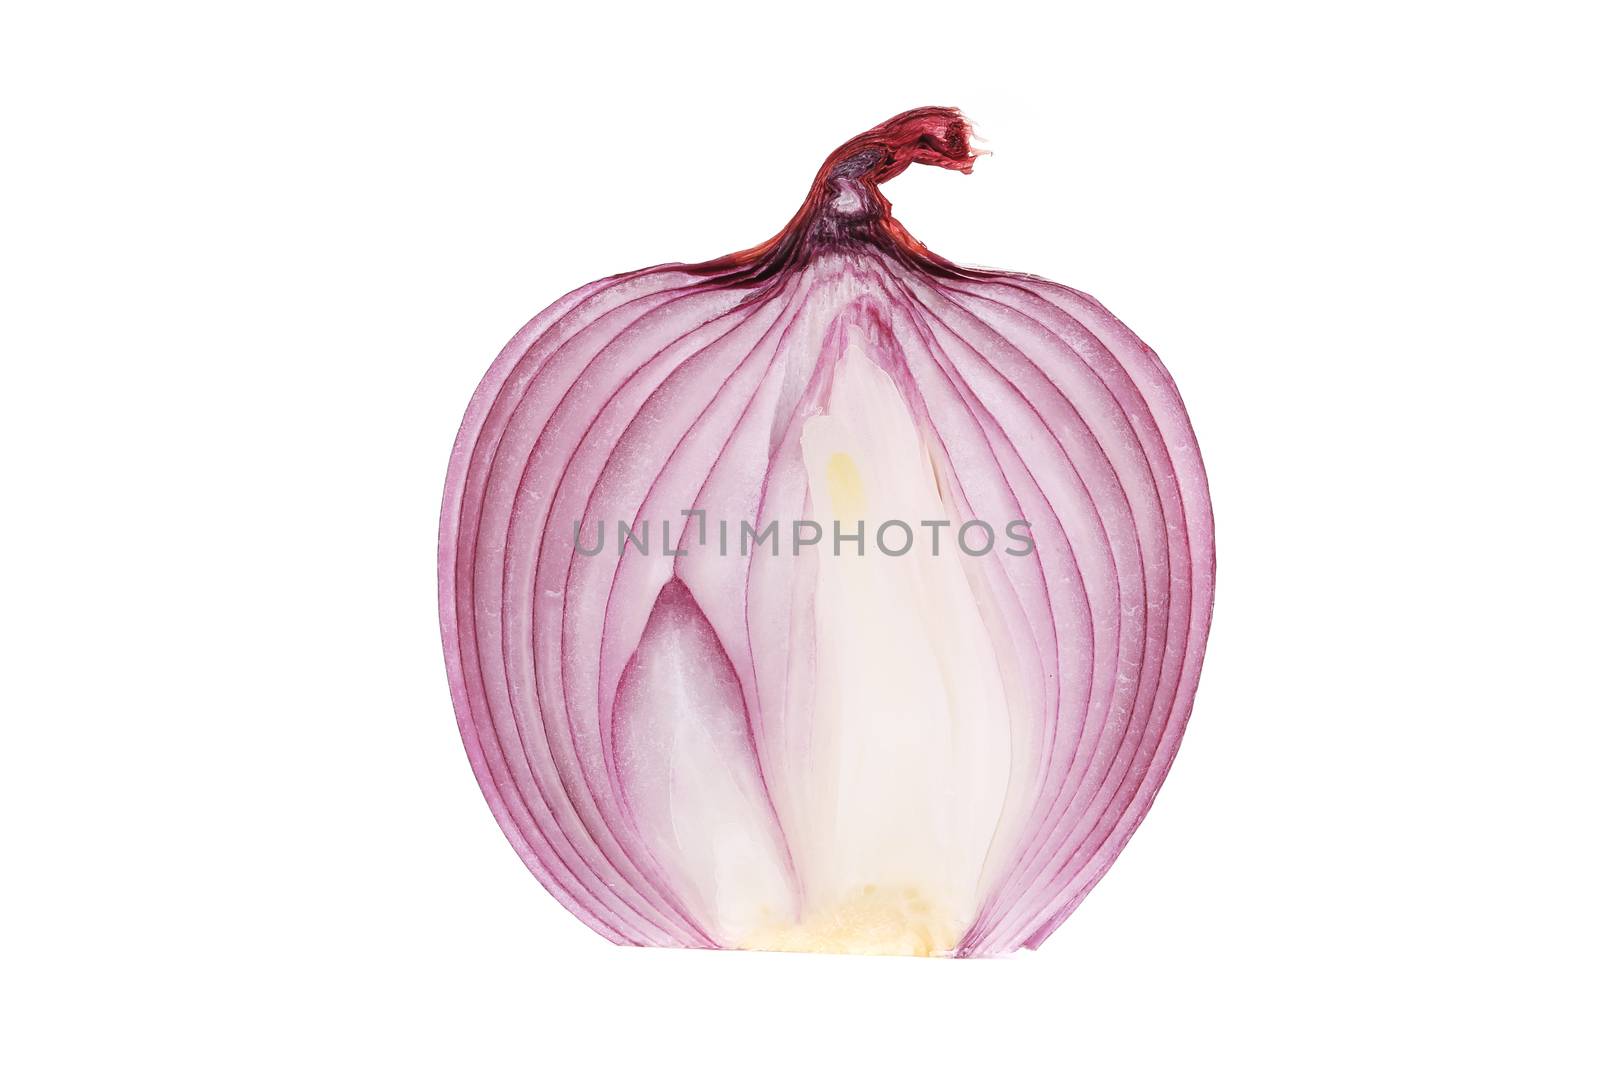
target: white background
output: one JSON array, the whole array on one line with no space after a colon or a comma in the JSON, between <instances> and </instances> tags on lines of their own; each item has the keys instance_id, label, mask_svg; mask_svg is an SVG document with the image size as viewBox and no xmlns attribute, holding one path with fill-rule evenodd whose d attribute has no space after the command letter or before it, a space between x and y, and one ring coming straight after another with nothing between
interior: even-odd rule
<instances>
[{"instance_id":1,"label":"white background","mask_svg":"<svg viewBox=\"0 0 1600 1067\"><path fill-rule=\"evenodd\" d=\"M0 28L3 105L3 449L7 564L0 790L5 1060L21 1063L1050 1062L1068 1063L1595 1062L1596 303L1595 29L1578 6L953 4L615 5L13 5ZM544 304L591 278L664 260L698 260L758 242L787 220L831 147L899 110L931 103L962 106L993 150L970 178L919 167L886 189L911 231L954 260L1036 272L1094 293L1161 351L1186 395L1213 479L1221 564L1215 630L1190 735L1153 813L1113 872L1041 953L964 963L616 950L571 919L525 872L483 805L455 732L438 645L433 562L438 495L466 399L501 344Z\"/></svg>"}]
</instances>

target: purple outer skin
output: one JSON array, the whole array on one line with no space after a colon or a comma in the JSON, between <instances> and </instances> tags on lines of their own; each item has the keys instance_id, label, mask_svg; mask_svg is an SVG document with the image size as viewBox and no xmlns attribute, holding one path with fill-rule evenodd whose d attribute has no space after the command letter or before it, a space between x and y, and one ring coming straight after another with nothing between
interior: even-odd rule
<instances>
[{"instance_id":1,"label":"purple outer skin","mask_svg":"<svg viewBox=\"0 0 1600 1067\"><path fill-rule=\"evenodd\" d=\"M469 760L499 824L530 870L574 914L614 943L721 948L638 834L612 740L619 683L662 589L679 580L720 640L746 702L751 744L765 784L779 786L803 709L788 706L789 671L805 669L794 603L806 590L803 566L787 556L712 564L699 557L576 555L565 532L603 516L676 514L689 506L755 517L802 513L798 429L823 403L846 323L865 331L929 438L960 514L1018 514L1034 523L1035 555L978 559L991 627L1015 650L1033 768L1020 835L994 844L986 899L955 955L986 956L1039 947L1103 876L1147 812L1176 752L1194 700L1212 610L1215 558L1211 508L1198 445L1173 381L1152 351L1090 296L1033 276L960 268L929 252L894 222L876 185L914 161L970 170L966 121L951 109L923 108L889 121L831 155L795 221L766 245L702 265L664 265L600 280L566 295L520 330L497 358L468 406L446 479L439 550L441 623L451 691ZM833 316L822 351L808 351L791 326L802 311ZM829 207L843 189L869 208L842 221ZM857 296L828 304L842 277Z\"/></svg>"}]
</instances>

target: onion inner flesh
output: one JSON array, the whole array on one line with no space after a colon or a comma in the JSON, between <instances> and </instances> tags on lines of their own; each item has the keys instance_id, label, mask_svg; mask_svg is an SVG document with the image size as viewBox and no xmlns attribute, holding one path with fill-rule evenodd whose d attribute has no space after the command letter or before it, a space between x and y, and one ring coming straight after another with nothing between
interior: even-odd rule
<instances>
[{"instance_id":1,"label":"onion inner flesh","mask_svg":"<svg viewBox=\"0 0 1600 1067\"><path fill-rule=\"evenodd\" d=\"M778 802L799 893L780 891L774 850L766 847L752 769L739 750L731 716L712 714L719 726L675 727L697 741L674 741L638 764L672 762L668 778L702 783L676 786L665 799L670 827L650 833L658 848L700 850L681 866L702 871L701 899L716 898L710 924L742 947L807 951L929 955L951 952L978 910L985 861L1005 800L1011 761L1011 724L999 662L955 539L962 519L943 496L928 439L890 376L869 353L870 340L851 327L836 352L824 410L806 420L800 437L810 502L808 517L822 528L812 596L797 598L795 610L814 616L794 631L816 635L791 647L790 656L811 658L794 676L811 679L807 689L791 693L792 712L809 723L802 743L783 755L790 794ZM658 675L641 681L693 719L708 699ZM710 859L709 826L724 843L723 859ZM876 532L892 519L906 524L911 534L890 527L880 547ZM947 521L936 544L923 520Z\"/></svg>"}]
</instances>

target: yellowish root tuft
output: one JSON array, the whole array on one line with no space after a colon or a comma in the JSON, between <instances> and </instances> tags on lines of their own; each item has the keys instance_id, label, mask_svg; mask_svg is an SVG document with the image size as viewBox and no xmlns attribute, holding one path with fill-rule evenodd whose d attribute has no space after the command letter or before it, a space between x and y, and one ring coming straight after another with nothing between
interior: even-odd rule
<instances>
[{"instance_id":1,"label":"yellowish root tuft","mask_svg":"<svg viewBox=\"0 0 1600 1067\"><path fill-rule=\"evenodd\" d=\"M749 950L878 955L925 956L947 955L955 949L961 931L953 919L914 888L892 890L869 884L827 911L811 915L800 924L776 925L755 931L738 946Z\"/></svg>"}]
</instances>

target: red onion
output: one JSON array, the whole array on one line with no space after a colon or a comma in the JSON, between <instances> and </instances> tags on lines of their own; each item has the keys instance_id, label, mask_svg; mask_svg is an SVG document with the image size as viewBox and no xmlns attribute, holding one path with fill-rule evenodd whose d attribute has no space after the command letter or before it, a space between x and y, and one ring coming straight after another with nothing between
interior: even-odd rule
<instances>
[{"instance_id":1,"label":"red onion","mask_svg":"<svg viewBox=\"0 0 1600 1067\"><path fill-rule=\"evenodd\" d=\"M1038 947L1103 876L1145 814L1174 757L1194 698L1212 605L1214 560L1211 508L1197 444L1173 382L1152 351L1091 297L1033 276L959 267L926 249L895 220L878 186L916 162L970 173L969 124L952 108L919 108L852 139L827 158L798 214L766 244L706 263L664 265L596 281L556 301L510 341L470 402L448 473L439 552L442 627L453 700L473 769L502 828L535 876L585 923L617 943L974 956Z\"/></svg>"}]
</instances>

